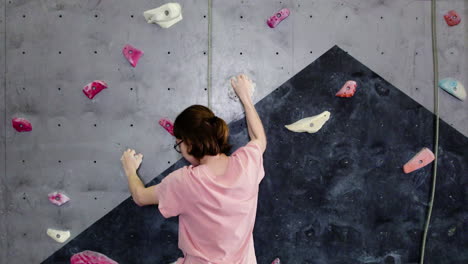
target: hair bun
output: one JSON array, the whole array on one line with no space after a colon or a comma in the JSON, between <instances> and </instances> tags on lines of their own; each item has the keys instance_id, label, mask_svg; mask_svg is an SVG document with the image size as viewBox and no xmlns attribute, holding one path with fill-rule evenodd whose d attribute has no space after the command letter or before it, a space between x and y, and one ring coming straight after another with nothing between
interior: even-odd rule
<instances>
[{"instance_id":1,"label":"hair bun","mask_svg":"<svg viewBox=\"0 0 468 264\"><path fill-rule=\"evenodd\" d=\"M214 116L210 118L209 117L208 121L211 125L212 124L218 120L218 117L216 116Z\"/></svg>"}]
</instances>

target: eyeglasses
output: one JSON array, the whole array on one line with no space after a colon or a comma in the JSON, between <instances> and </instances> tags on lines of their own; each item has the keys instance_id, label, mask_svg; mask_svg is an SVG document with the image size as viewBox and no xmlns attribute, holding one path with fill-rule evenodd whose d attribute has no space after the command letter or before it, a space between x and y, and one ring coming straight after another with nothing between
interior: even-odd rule
<instances>
[{"instance_id":1,"label":"eyeglasses","mask_svg":"<svg viewBox=\"0 0 468 264\"><path fill-rule=\"evenodd\" d=\"M175 150L179 153L181 153L181 150L180 145L183 141L182 139L179 143L175 144L173 145L175 146L173 146Z\"/></svg>"}]
</instances>

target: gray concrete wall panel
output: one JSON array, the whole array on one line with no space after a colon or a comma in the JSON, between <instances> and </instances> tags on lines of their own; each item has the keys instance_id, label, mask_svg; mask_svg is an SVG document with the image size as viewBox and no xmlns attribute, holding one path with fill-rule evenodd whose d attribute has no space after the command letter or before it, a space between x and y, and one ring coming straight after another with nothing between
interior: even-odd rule
<instances>
[{"instance_id":1,"label":"gray concrete wall panel","mask_svg":"<svg viewBox=\"0 0 468 264\"><path fill-rule=\"evenodd\" d=\"M34 126L31 133L18 133L8 126L6 138L8 152L6 183L11 191L6 194L9 202L7 223L8 235L7 258L15 263L37 263L62 246L46 236L46 228L70 230L73 237L129 196L126 179L120 168L120 157L125 147L132 147L145 154L145 163L139 171L144 181L148 182L180 157L172 148L174 141L156 122L162 117L175 118L181 108L195 103L206 104L206 56L207 29L206 8L193 1L180 1L184 9L182 21L167 30L146 23L142 15L143 11L160 6L162 2L69 1L13 1L7 5L7 53L8 67L6 95L8 99L6 113L8 119L19 116L29 119ZM131 44L145 52L136 68L132 68L122 55L122 49L125 44ZM83 86L94 80L104 80L110 85L91 101L82 92ZM59 209L48 202L47 193L61 189L73 200Z\"/></svg>"},{"instance_id":2,"label":"gray concrete wall panel","mask_svg":"<svg viewBox=\"0 0 468 264\"><path fill-rule=\"evenodd\" d=\"M0 127L0 250L0 263L6 263L6 250L2 250L7 248L7 237L6 220L7 210L6 212L8 187L6 184L6 178L5 174L6 168L5 160L6 156L5 133L8 124L5 118L5 69L5 1L0 1L0 75L0 124L2 124Z\"/></svg>"}]
</instances>

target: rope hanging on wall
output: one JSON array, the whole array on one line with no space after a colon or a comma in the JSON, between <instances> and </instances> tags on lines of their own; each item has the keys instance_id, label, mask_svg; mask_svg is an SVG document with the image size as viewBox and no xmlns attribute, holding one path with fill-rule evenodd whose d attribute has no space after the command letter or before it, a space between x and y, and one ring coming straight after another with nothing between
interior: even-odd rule
<instances>
[{"instance_id":1,"label":"rope hanging on wall","mask_svg":"<svg viewBox=\"0 0 468 264\"><path fill-rule=\"evenodd\" d=\"M438 154L439 138L439 113L438 74L438 62L437 45L436 18L436 0L432 0L431 5L431 13L432 45L433 62L434 94L434 113L436 117L435 124L435 134L434 155L435 157L433 171L433 175L431 193L427 218L425 224L422 244L421 251L420 264L424 263L425 250L427 237L433 206L435 194L436 181L437 175Z\"/></svg>"}]
</instances>

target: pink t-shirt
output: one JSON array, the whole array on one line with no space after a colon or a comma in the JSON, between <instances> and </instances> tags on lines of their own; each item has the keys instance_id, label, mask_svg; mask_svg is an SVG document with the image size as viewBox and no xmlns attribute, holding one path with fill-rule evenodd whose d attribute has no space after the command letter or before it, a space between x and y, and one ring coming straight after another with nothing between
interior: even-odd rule
<instances>
[{"instance_id":1,"label":"pink t-shirt","mask_svg":"<svg viewBox=\"0 0 468 264\"><path fill-rule=\"evenodd\" d=\"M253 240L253 230L256 216L259 185L264 176L263 159L260 147L253 142L249 142L246 146L239 148L229 157L228 165L225 175L216 177L206 165L192 166L186 166L173 172L163 179L161 183L156 187L159 198L159 210L165 218L179 216L179 247L184 254L184 258L179 258L176 264L257 264Z\"/></svg>"}]
</instances>

